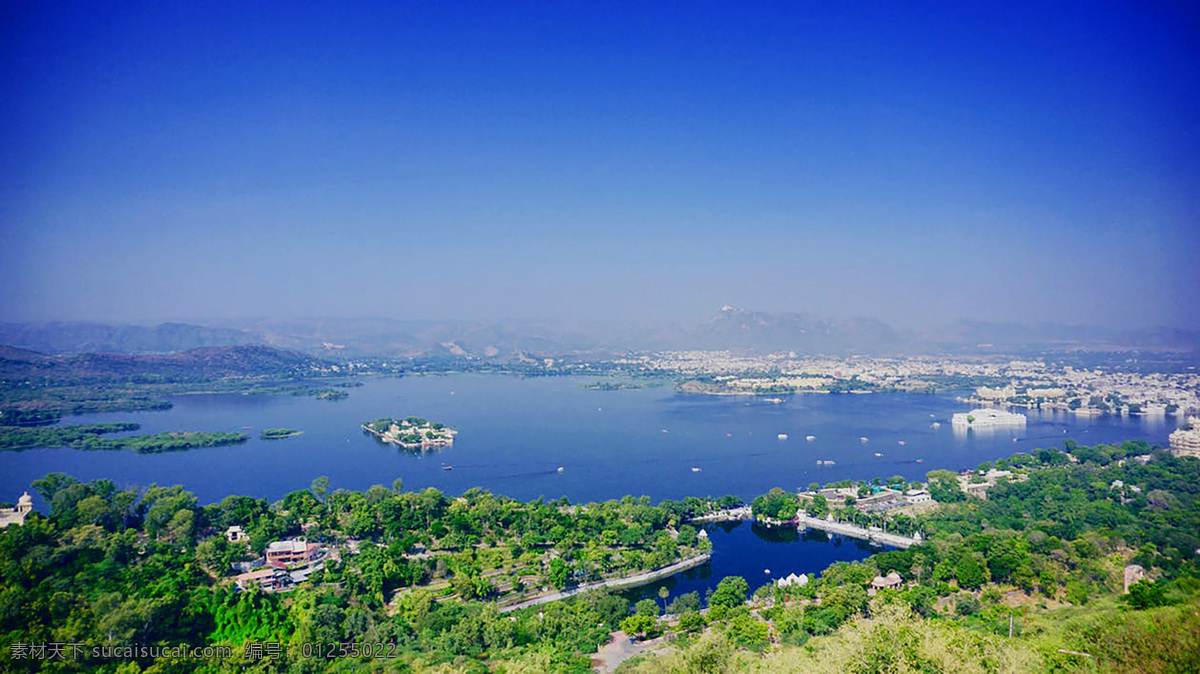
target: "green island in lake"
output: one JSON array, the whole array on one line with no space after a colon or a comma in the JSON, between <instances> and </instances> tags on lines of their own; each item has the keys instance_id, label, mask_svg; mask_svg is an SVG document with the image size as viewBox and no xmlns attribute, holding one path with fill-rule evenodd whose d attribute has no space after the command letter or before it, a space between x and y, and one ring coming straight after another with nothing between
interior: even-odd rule
<instances>
[{"instance_id":1,"label":"green island in lake","mask_svg":"<svg viewBox=\"0 0 1200 674\"><path fill-rule=\"evenodd\" d=\"M383 418L362 424L363 430L385 443L398 445L411 449L415 448L428 449L452 446L457 431L442 424L417 417L408 417L404 419Z\"/></svg>"},{"instance_id":2,"label":"green island in lake","mask_svg":"<svg viewBox=\"0 0 1200 674\"><path fill-rule=\"evenodd\" d=\"M237 444L247 440L247 436L239 433L186 431L116 437L103 437L108 434L135 431L140 428L139 424L127 422L48 427L0 427L0 450L18 450L40 448L63 447L85 450L132 450L142 453L158 453Z\"/></svg>"},{"instance_id":3,"label":"green island in lake","mask_svg":"<svg viewBox=\"0 0 1200 674\"><path fill-rule=\"evenodd\" d=\"M303 433L303 431L295 429L265 429L259 433L260 439L267 440L285 439L299 435Z\"/></svg>"}]
</instances>

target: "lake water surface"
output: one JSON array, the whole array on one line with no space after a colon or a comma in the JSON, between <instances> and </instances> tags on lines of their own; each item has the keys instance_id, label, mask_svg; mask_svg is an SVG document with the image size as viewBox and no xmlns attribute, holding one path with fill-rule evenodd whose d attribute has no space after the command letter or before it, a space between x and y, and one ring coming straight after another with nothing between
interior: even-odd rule
<instances>
[{"instance_id":1,"label":"lake water surface","mask_svg":"<svg viewBox=\"0 0 1200 674\"><path fill-rule=\"evenodd\" d=\"M107 477L121 486L182 484L206 503L237 493L275 500L289 492L307 488L315 476L330 476L332 488L361 489L403 478L406 490L433 486L453 495L475 486L523 500L541 496L582 502L645 494L655 499L732 494L747 499L776 486L791 490L816 482L901 475L918 479L931 469L972 467L983 461L1060 443L1069 436L1082 444L1140 439L1165 445L1172 426L1166 420L1115 418L1082 419L1063 413L1029 411L1029 425L1020 432L956 435L947 421L953 413L969 409L951 396L912 394L796 395L779 404L751 398L678 396L668 387L600 392L583 388L593 377L525 378L496 375L449 375L367 379L343 401L324 401L306 397L217 395L175 397L173 410L69 417L66 422L137 421L143 433L183 430L236 431L253 435L246 444L145 456L130 452L87 452L63 448L0 453L0 500L12 500L46 472L62 471L84 480ZM459 429L454 446L437 452L415 453L377 442L360 431L360 423L386 416L421 416ZM303 436L267 442L256 437L261 429L281 427L301 429ZM818 460L835 460L835 465L817 465Z\"/></svg>"},{"instance_id":2,"label":"lake water surface","mask_svg":"<svg viewBox=\"0 0 1200 674\"><path fill-rule=\"evenodd\" d=\"M1029 425L1020 432L956 434L948 421L952 414L969 408L950 396L895 394L791 396L779 404L753 398L676 396L670 387L599 392L583 388L593 377L523 378L493 375L450 375L366 380L343 401L323 401L305 397L221 395L175 397L173 410L69 417L67 423L137 421L143 433L185 430L245 432L253 437L246 444L151 456L127 452L87 452L63 448L0 453L0 500L12 500L46 472L62 471L83 480L107 478L122 486L183 484L205 504L235 493L275 500L292 491L308 488L315 476L329 475L332 488L362 489L401 478L409 491L432 486L452 495L476 486L519 499L567 497L575 503L646 494L654 499L731 494L747 499L777 486L792 490L816 482L901 475L918 479L934 468L960 469L1020 451L1059 445L1069 436L1082 444L1140 439L1165 445L1172 426L1164 419L1078 418L1062 413L1028 411ZM834 562L862 559L879 550L863 541L812 531L800 535L793 529L770 529L746 522L706 525L714 550L710 563L624 594L631 599L655 598L659 587L667 587L671 598L694 590L702 596L728 574L744 576L753 590L789 573L818 573ZM359 429L361 422L383 417L421 416L459 429L454 446L437 452L412 452L377 442ZM270 442L256 438L263 428L303 429L304 435Z\"/></svg>"},{"instance_id":3,"label":"lake water surface","mask_svg":"<svg viewBox=\"0 0 1200 674\"><path fill-rule=\"evenodd\" d=\"M865 541L812 529L800 533L793 527L768 527L746 521L707 524L703 526L713 544L712 559L705 564L644 586L630 589L620 594L633 602L648 598L664 605L658 594L659 587L668 589L667 603L679 595L695 591L706 605L706 592L715 589L721 579L727 576L741 576L747 580L751 592L790 574L818 574L835 562L860 560L889 548L872 545Z\"/></svg>"}]
</instances>

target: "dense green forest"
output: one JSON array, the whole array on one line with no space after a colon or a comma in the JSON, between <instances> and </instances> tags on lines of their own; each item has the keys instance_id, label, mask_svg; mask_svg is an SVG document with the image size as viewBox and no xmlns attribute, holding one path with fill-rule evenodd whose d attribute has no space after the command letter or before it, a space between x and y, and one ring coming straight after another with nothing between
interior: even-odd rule
<instances>
[{"instance_id":1,"label":"dense green forest","mask_svg":"<svg viewBox=\"0 0 1200 674\"><path fill-rule=\"evenodd\" d=\"M163 671L382 669L460 671L588 671L590 655L618 628L649 638L664 633L674 642L670 653L625 662L626 671L1196 671L1200 664L1200 567L1200 462L1156 451L1145 463L1125 456L1138 448L1069 446L1003 461L1015 479L998 483L984 500L965 496L916 519L930 540L913 548L881 552L861 562L834 564L804 587L752 589L744 578L727 578L706 598L686 594L665 607L649 599L636 603L599 591L507 613L503 607L524 598L669 564L709 549L689 518L739 503L735 498L651 502L645 497L576 506L564 500L523 503L475 489L453 498L432 489L406 493L401 482L357 492L330 489L325 478L272 504L242 495L204 506L181 487L120 488L108 481L83 482L51 473L35 485L50 510L0 532L0 668L13 671L149 669ZM231 563L252 559L274 541L302 535L330 550L321 570L286 592L235 591ZM14 657L13 645L42 643L102 645L230 645L232 658L211 661L145 657L122 661L89 655L52 663ZM1150 575L1124 595L1122 571L1133 562ZM281 643L279 656L255 661L246 644ZM894 570L905 585L872 593L871 580ZM249 540L230 543L222 533L235 524ZM365 656L362 644L386 644L388 649Z\"/></svg>"},{"instance_id":2,"label":"dense green forest","mask_svg":"<svg viewBox=\"0 0 1200 674\"><path fill-rule=\"evenodd\" d=\"M34 484L50 508L49 517L31 516L24 525L0 532L0 627L5 667L36 669L34 664L9 658L12 643L85 642L92 644L235 644L239 653L248 640L276 639L286 644L360 642L403 644L400 660L411 663L477 661L496 648L511 658L535 651L560 663L587 664L579 655L608 640L610 629L629 613L625 601L606 595L587 596L499 618L498 606L545 592L664 566L700 554L710 547L684 519L735 502L694 499L651 505L647 497L573 507L565 501L521 503L476 489L452 499L433 489L404 493L401 482L360 492L331 491L324 478L274 504L238 495L205 507L181 487L122 490L106 480L85 483L54 473ZM270 542L304 534L336 551L310 580L287 593L237 592L231 587L232 563L259 556ZM249 541L231 544L221 533L232 524L244 528ZM297 651L287 656L294 665L322 669ZM115 665L101 660L85 660L81 669Z\"/></svg>"}]
</instances>

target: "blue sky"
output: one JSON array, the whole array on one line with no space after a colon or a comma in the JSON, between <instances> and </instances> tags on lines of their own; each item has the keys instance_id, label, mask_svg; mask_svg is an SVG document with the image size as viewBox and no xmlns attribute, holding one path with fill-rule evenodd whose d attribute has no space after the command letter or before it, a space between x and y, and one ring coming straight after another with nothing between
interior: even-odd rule
<instances>
[{"instance_id":1,"label":"blue sky","mask_svg":"<svg viewBox=\"0 0 1200 674\"><path fill-rule=\"evenodd\" d=\"M0 15L0 228L0 320L200 321L244 317L354 316L697 321L725 303L756 309L873 316L905 327L971 319L1200 327L1200 14L1181 3L894 3L358 3L79 3L8 3Z\"/></svg>"}]
</instances>

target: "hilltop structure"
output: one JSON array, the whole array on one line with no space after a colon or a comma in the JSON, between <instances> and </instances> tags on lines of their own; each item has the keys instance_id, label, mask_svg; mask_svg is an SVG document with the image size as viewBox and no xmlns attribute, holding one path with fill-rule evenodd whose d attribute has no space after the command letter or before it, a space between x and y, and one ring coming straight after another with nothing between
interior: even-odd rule
<instances>
[{"instance_id":1,"label":"hilltop structure","mask_svg":"<svg viewBox=\"0 0 1200 674\"><path fill-rule=\"evenodd\" d=\"M1172 454L1179 456L1191 456L1200 458L1200 418L1190 416L1184 426L1170 434L1169 441Z\"/></svg>"},{"instance_id":2,"label":"hilltop structure","mask_svg":"<svg viewBox=\"0 0 1200 674\"><path fill-rule=\"evenodd\" d=\"M5 528L11 525L22 525L27 515L32 511L33 507L32 497L25 491L19 499L16 507L0 509L0 528Z\"/></svg>"}]
</instances>

